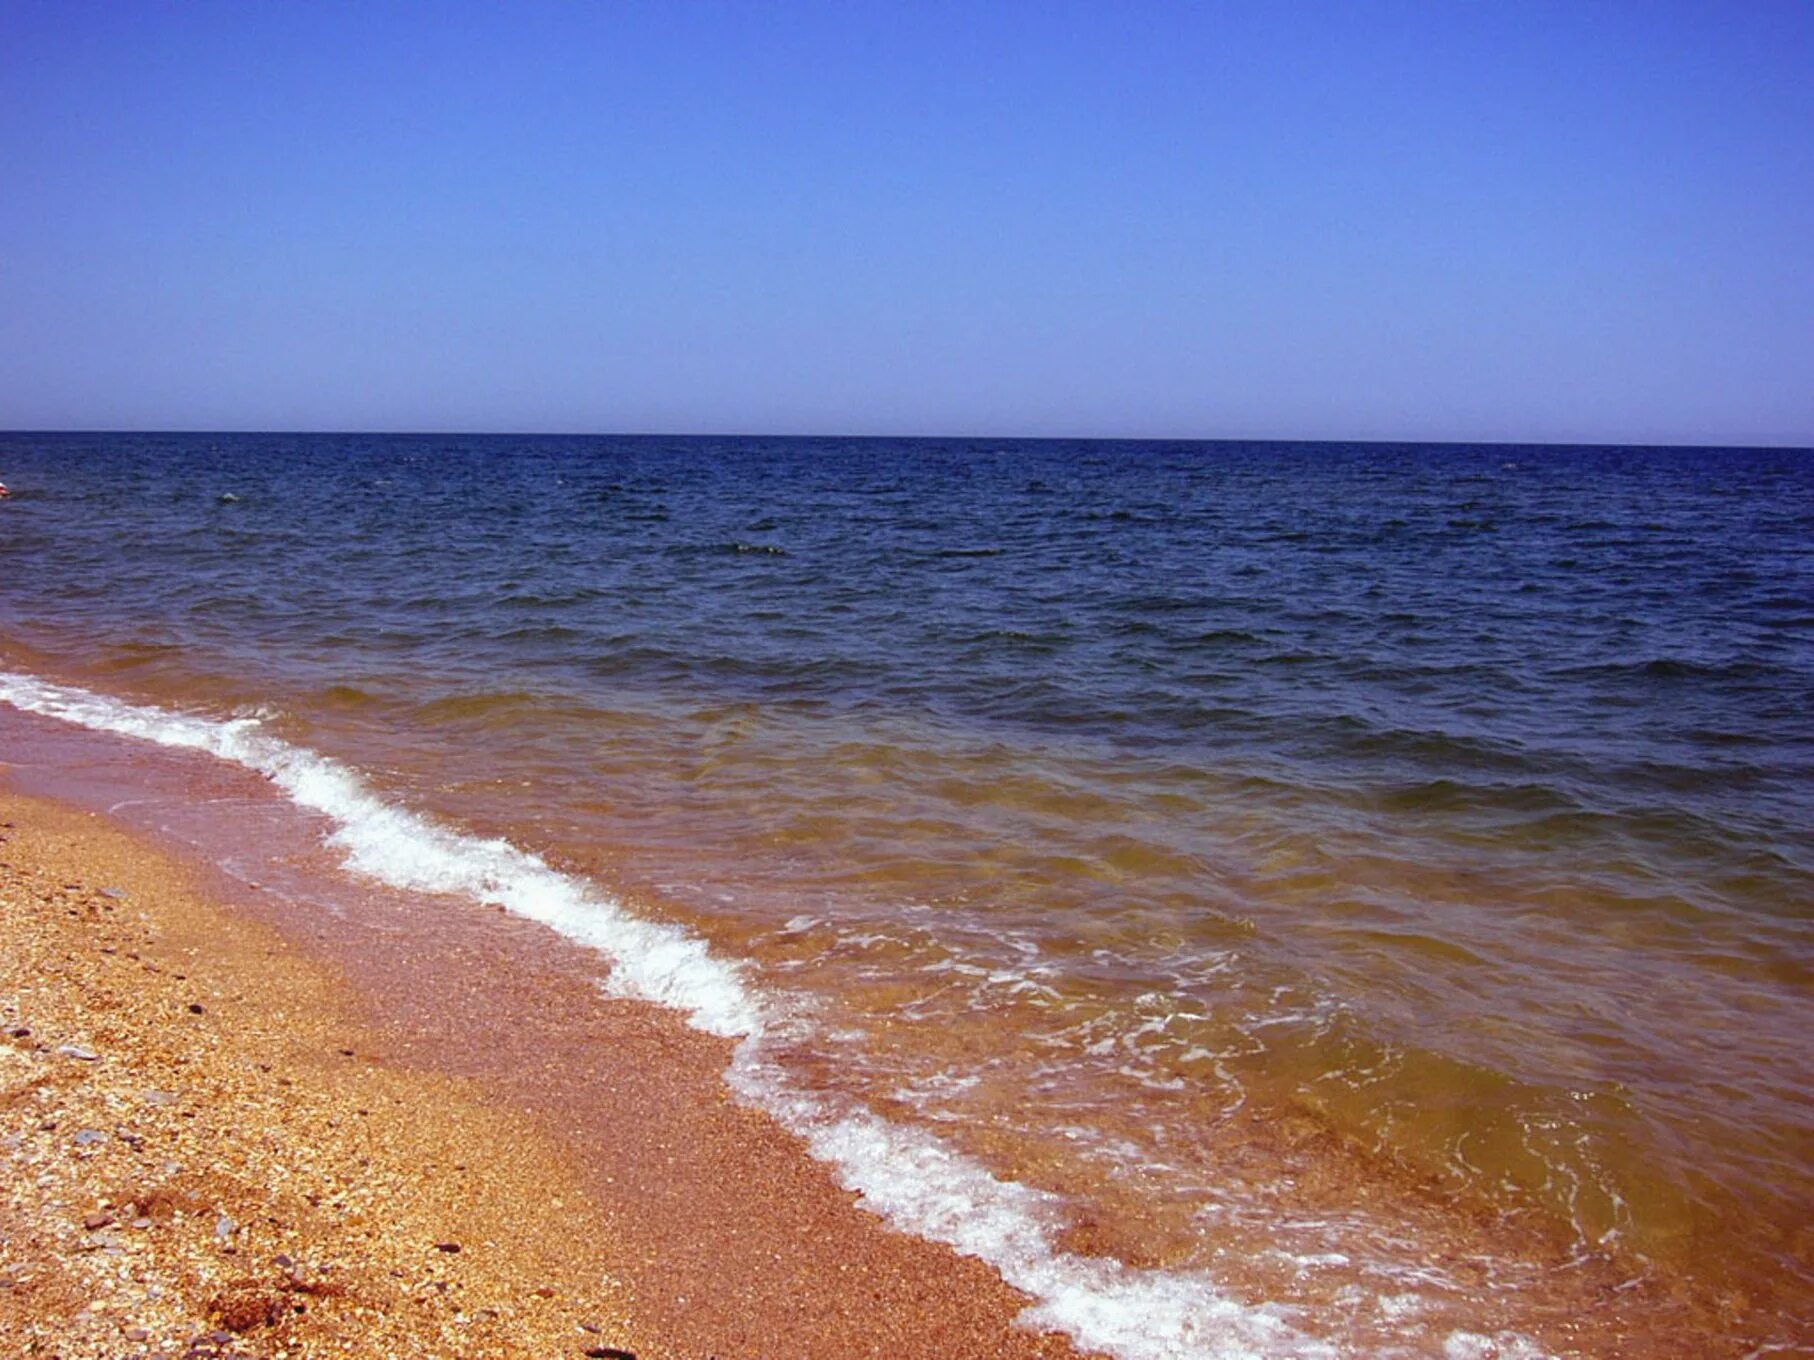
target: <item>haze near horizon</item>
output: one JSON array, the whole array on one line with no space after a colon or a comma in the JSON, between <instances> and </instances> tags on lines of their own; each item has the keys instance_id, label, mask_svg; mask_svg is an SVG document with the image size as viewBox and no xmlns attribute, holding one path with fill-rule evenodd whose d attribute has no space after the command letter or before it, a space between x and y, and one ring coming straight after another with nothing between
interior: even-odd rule
<instances>
[{"instance_id":1,"label":"haze near horizon","mask_svg":"<svg viewBox=\"0 0 1814 1360\"><path fill-rule=\"evenodd\" d=\"M1285 7L653 4L401 7L85 6L0 3L0 428L730 432L1814 444L1814 9L1796 4Z\"/></svg>"}]
</instances>

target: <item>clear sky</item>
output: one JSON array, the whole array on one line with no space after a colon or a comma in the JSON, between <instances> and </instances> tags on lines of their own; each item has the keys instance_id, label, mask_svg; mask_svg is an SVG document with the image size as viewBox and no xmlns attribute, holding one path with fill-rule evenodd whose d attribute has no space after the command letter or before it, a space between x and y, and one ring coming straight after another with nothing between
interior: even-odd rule
<instances>
[{"instance_id":1,"label":"clear sky","mask_svg":"<svg viewBox=\"0 0 1814 1360\"><path fill-rule=\"evenodd\" d=\"M1321 4L785 3L96 4L0 0L0 427L1043 434L1814 443L1814 1Z\"/></svg>"}]
</instances>

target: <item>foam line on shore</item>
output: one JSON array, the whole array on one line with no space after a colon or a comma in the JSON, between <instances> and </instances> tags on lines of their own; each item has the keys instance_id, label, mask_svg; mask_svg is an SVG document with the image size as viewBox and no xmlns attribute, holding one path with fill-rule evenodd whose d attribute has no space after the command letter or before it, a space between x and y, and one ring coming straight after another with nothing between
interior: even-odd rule
<instances>
[{"instance_id":1,"label":"foam line on shore","mask_svg":"<svg viewBox=\"0 0 1814 1360\"><path fill-rule=\"evenodd\" d=\"M349 766L267 733L258 718L216 719L140 705L16 672L0 671L0 698L16 708L95 730L206 753L265 775L297 805L325 816L333 827L327 842L344 854L347 868L398 889L459 894L542 923L610 958L612 993L673 1008L704 1032L737 1041L727 1080L734 1091L802 1138L864 1205L900 1228L987 1261L1008 1283L1035 1298L1023 1321L1064 1332L1082 1346L1129 1360L1333 1359L1338 1349L1301 1334L1277 1305L1243 1305L1202 1274L1145 1270L1064 1252L1055 1245L1063 1217L1058 1197L998 1176L926 1131L892 1122L859 1105L835 1105L794 1085L770 1051L781 1018L735 963L719 958L682 926L641 919L588 881L558 871L508 841L466 835L383 799Z\"/></svg>"}]
</instances>

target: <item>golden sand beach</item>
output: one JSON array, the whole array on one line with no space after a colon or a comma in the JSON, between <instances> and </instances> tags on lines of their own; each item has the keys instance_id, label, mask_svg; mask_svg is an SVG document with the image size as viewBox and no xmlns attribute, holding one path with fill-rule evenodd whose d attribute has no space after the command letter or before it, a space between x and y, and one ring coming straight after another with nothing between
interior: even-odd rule
<instances>
[{"instance_id":1,"label":"golden sand beach","mask_svg":"<svg viewBox=\"0 0 1814 1360\"><path fill-rule=\"evenodd\" d=\"M7 798L0 814L0 902L6 947L0 953L0 1140L9 1169L0 1210L0 1349L9 1354L76 1357L163 1354L540 1356L635 1344L624 1297L609 1268L623 1241L544 1136L483 1100L470 1084L370 1061L372 1037L344 983L270 931L205 898L181 865L90 816L41 801ZM558 1206L559 1234L526 1205Z\"/></svg>"}]
</instances>

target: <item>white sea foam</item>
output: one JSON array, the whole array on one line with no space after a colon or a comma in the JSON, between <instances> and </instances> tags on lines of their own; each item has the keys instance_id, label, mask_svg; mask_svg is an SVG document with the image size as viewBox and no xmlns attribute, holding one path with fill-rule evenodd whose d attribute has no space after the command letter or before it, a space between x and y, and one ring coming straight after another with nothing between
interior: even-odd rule
<instances>
[{"instance_id":1,"label":"white sea foam","mask_svg":"<svg viewBox=\"0 0 1814 1360\"><path fill-rule=\"evenodd\" d=\"M1505 1332L1490 1336L1464 1331L1456 1331L1446 1339L1443 1352L1444 1360L1552 1360L1546 1353L1527 1338L1514 1333Z\"/></svg>"},{"instance_id":2,"label":"white sea foam","mask_svg":"<svg viewBox=\"0 0 1814 1360\"><path fill-rule=\"evenodd\" d=\"M1239 1303L1205 1274L1146 1270L1064 1252L1055 1244L1063 1222L1062 1203L1048 1193L996 1176L926 1130L894 1123L855 1103L837 1104L794 1085L771 1051L788 1019L747 980L738 964L715 957L698 938L678 926L642 919L584 879L564 874L504 840L469 836L386 801L346 765L266 733L258 716L218 720L129 703L26 675L0 671L0 698L20 709L97 730L207 753L266 775L297 804L330 820L329 844L344 852L347 868L401 889L460 894L546 924L610 957L612 992L672 1007L707 1033L739 1040L727 1079L733 1090L805 1140L867 1207L901 1228L988 1261L1011 1284L1035 1298L1022 1321L1066 1332L1081 1345L1131 1360L1334 1358L1338 1348L1298 1332L1283 1307ZM1467 1354L1477 1338L1460 1333L1450 1353Z\"/></svg>"}]
</instances>

